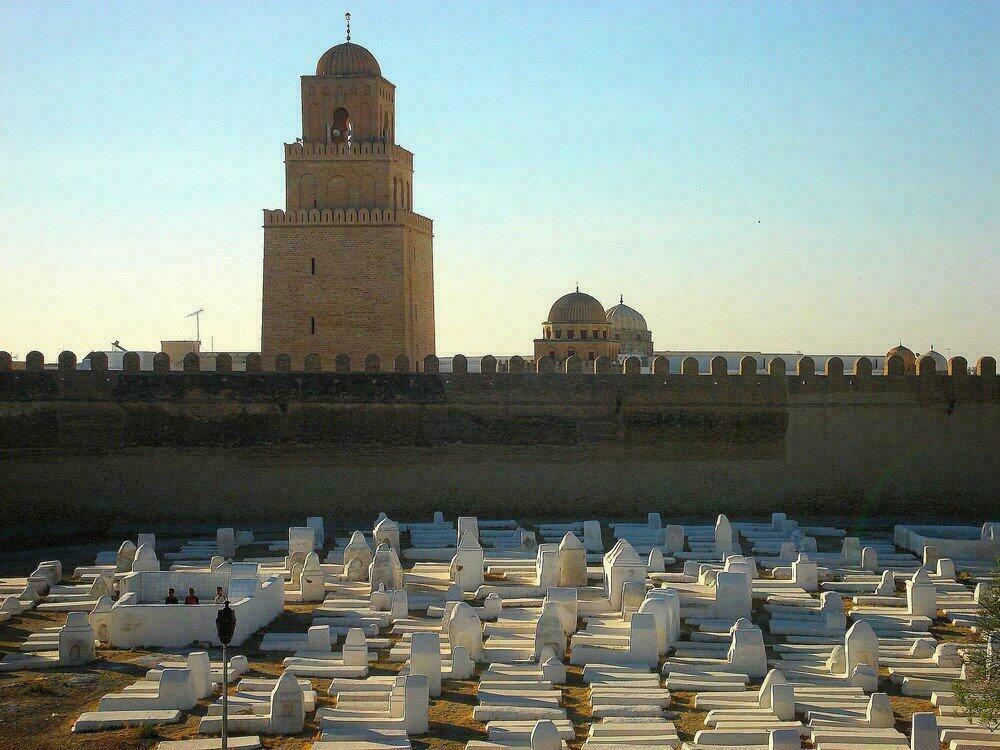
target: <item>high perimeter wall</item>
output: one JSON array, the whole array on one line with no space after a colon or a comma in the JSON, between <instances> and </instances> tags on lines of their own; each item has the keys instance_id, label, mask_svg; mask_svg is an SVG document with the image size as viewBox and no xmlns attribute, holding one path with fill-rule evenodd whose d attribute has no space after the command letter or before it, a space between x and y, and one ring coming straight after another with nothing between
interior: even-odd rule
<instances>
[{"instance_id":1,"label":"high perimeter wall","mask_svg":"<svg viewBox=\"0 0 1000 750\"><path fill-rule=\"evenodd\" d=\"M433 510L497 517L622 517L648 511L751 514L771 512L924 516L995 513L1000 504L1000 414L995 363L974 374L871 375L813 374L807 366L796 375L511 373L149 372L78 371L66 364L59 370L0 371L0 525L192 520L238 522L322 515L369 520L381 509L400 519L427 517Z\"/></svg>"}]
</instances>

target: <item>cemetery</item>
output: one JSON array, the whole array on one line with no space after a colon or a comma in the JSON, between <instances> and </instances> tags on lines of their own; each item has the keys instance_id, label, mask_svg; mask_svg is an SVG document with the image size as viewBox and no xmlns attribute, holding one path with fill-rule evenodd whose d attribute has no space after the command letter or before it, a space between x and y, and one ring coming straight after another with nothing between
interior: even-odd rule
<instances>
[{"instance_id":1,"label":"cemetery","mask_svg":"<svg viewBox=\"0 0 1000 750\"><path fill-rule=\"evenodd\" d=\"M1000 750L1000 393L996 247L997 3L726 3L370 3L319 58L303 48L330 32L329 4L119 3L6 3L6 221L0 383L0 750ZM279 197L263 211L249 251L238 196ZM282 167L259 148L282 129ZM387 45L381 65L365 41ZM282 171L284 192L261 178Z\"/></svg>"},{"instance_id":2,"label":"cemetery","mask_svg":"<svg viewBox=\"0 0 1000 750\"><path fill-rule=\"evenodd\" d=\"M42 547L34 565L19 567L31 548L16 557L0 556L0 724L9 747L207 750L222 747L223 725L229 748L545 750L736 750L964 750L1000 748L1000 735L964 712L953 688L969 677L966 657L979 637L977 611L1000 553L1000 523L986 519L974 527L826 521L820 526L776 512L768 519L667 519L653 512L644 520L521 520L465 516L449 519L439 512L410 523L384 515L355 524L317 516L286 525L143 532L95 553L92 545L62 545L58 561ZM218 621L233 616L228 636Z\"/></svg>"}]
</instances>

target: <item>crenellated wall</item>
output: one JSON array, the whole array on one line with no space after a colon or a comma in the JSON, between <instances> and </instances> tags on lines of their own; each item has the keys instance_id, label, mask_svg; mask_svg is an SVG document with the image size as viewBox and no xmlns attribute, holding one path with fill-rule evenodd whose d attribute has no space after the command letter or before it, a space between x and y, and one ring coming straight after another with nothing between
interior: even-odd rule
<instances>
[{"instance_id":1,"label":"crenellated wall","mask_svg":"<svg viewBox=\"0 0 1000 750\"><path fill-rule=\"evenodd\" d=\"M165 355L158 355L154 371L138 371L136 358L126 358L127 371L107 371L97 356L90 371L76 370L76 356L66 351L53 371L33 351L23 371L12 371L9 357L0 352L0 523L39 523L41 519L268 519L330 513L369 519L381 509L406 519L439 510L509 516L620 516L647 511L764 513L771 511L929 515L996 511L1000 498L998 381L993 358L980 359L972 375L956 360L953 375L934 372L918 361L918 374L842 374L834 363L829 374L815 374L807 361L787 366L796 373L757 374L748 362L741 376L716 368L709 374L637 374L633 362L612 373L528 372L529 362L510 360L511 372L498 373L488 357L482 373L466 373L459 355L452 373L437 373L437 358L426 358L419 374L398 357L389 373L376 361L365 362L368 372L351 372L347 362L310 363L311 371L264 371L253 356L247 372L197 372L197 357L186 359L184 372L170 371Z\"/></svg>"},{"instance_id":2,"label":"crenellated wall","mask_svg":"<svg viewBox=\"0 0 1000 750\"><path fill-rule=\"evenodd\" d=\"M280 209L264 210L263 227L315 225L387 225L404 224L428 235L432 232L432 223L430 219L410 211L372 208L346 209L304 209L286 212Z\"/></svg>"},{"instance_id":3,"label":"crenellated wall","mask_svg":"<svg viewBox=\"0 0 1000 750\"><path fill-rule=\"evenodd\" d=\"M412 168L413 162L413 153L402 147L392 143L366 142L350 144L327 143L319 142L317 143L284 143L284 151L286 160L297 160L302 159L311 161L320 158L328 157L340 160L344 158L354 158L366 160L374 156L390 156L392 160Z\"/></svg>"}]
</instances>

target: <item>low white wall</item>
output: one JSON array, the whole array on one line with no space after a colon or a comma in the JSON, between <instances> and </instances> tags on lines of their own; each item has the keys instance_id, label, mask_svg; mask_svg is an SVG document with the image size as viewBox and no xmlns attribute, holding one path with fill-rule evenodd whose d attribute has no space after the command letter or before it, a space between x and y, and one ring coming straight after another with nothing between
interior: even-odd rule
<instances>
[{"instance_id":1,"label":"low white wall","mask_svg":"<svg viewBox=\"0 0 1000 750\"><path fill-rule=\"evenodd\" d=\"M196 643L207 643L220 646L215 621L220 607L211 602L216 584L212 583L208 604L190 605L143 604L135 592L125 593L111 609L109 620L110 643L119 648L146 647L183 647ZM231 645L240 645L251 635L269 623L283 611L284 583L278 576L272 576L259 586L254 596L230 602L236 617L236 630ZM150 587L162 585L160 581L148 583ZM142 573L137 576L154 576L163 574ZM141 588L146 584L138 583L136 588ZM185 588L195 583L185 583Z\"/></svg>"},{"instance_id":2,"label":"low white wall","mask_svg":"<svg viewBox=\"0 0 1000 750\"><path fill-rule=\"evenodd\" d=\"M169 588L174 588L176 596L182 603L190 588L194 588L196 594L203 603L211 604L216 594L216 588L220 586L228 593L230 578L230 572L165 571L153 572L132 573L121 578L121 594L134 593L138 595L138 603L143 605L162 604Z\"/></svg>"},{"instance_id":3,"label":"low white wall","mask_svg":"<svg viewBox=\"0 0 1000 750\"><path fill-rule=\"evenodd\" d=\"M1000 555L1000 540L981 539L981 528L969 526L910 526L900 525L894 529L894 540L898 545L910 550L919 556L923 554L924 547L929 545L937 548L940 556L956 560L967 559L992 560ZM938 536L945 533L948 536Z\"/></svg>"}]
</instances>

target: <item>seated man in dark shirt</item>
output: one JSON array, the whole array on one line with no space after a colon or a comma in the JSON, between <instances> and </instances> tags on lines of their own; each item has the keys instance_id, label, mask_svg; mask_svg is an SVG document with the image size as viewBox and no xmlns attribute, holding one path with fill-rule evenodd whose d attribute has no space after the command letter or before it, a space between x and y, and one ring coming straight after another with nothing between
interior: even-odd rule
<instances>
[{"instance_id":1,"label":"seated man in dark shirt","mask_svg":"<svg viewBox=\"0 0 1000 750\"><path fill-rule=\"evenodd\" d=\"M195 605L200 603L199 597L195 594L195 590L193 588L189 588L188 594L185 600L185 605Z\"/></svg>"},{"instance_id":2,"label":"seated man in dark shirt","mask_svg":"<svg viewBox=\"0 0 1000 750\"><path fill-rule=\"evenodd\" d=\"M179 602L178 598L175 593L175 589L171 587L168 591L164 601L165 604L178 604Z\"/></svg>"}]
</instances>

